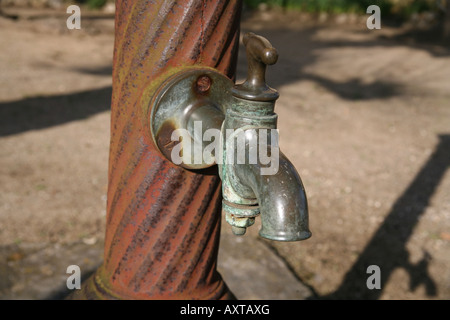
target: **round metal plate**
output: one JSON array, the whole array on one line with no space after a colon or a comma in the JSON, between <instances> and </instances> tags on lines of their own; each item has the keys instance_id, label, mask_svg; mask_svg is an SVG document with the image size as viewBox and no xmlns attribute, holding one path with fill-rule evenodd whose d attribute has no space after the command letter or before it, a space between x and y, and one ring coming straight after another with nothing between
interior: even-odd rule
<instances>
[{"instance_id":1,"label":"round metal plate","mask_svg":"<svg viewBox=\"0 0 450 320\"><path fill-rule=\"evenodd\" d=\"M156 96L152 101L150 120L150 125L154 142L165 157L176 164L189 169L202 169L214 165L214 154L203 154L205 144L210 143L203 140L203 132L208 129L216 129L220 131L222 122L225 116L225 109L230 103L233 82L221 73L211 68L191 68L173 76L163 83ZM180 156L183 161L180 163Z\"/></svg>"}]
</instances>

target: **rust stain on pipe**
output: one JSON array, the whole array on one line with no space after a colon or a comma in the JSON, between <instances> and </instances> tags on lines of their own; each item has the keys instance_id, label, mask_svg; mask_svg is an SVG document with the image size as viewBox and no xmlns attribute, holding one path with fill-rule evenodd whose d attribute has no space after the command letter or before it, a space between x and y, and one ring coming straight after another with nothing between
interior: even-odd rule
<instances>
[{"instance_id":1,"label":"rust stain on pipe","mask_svg":"<svg viewBox=\"0 0 450 320\"><path fill-rule=\"evenodd\" d=\"M216 269L220 227L220 209L221 205L220 182L218 175L190 171L176 166L164 158L156 148L149 133L147 106L142 106L155 92L158 83L173 71L186 66L198 65L212 67L233 78L235 72L239 34L241 0L218 1L208 0L136 1L117 0L116 5L115 36L113 73L113 92L111 110L111 134L107 212L104 263L73 297L93 299L220 299L233 298Z\"/></svg>"}]
</instances>

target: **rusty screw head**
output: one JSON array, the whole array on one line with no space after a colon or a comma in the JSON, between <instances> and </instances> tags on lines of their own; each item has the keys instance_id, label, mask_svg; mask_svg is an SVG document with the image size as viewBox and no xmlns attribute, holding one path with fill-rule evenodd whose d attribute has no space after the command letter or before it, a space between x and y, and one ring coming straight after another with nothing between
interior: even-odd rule
<instances>
[{"instance_id":1,"label":"rusty screw head","mask_svg":"<svg viewBox=\"0 0 450 320\"><path fill-rule=\"evenodd\" d=\"M209 90L211 86L212 82L212 80L209 76L205 75L201 75L198 79L197 78L196 85L197 92L198 92L201 94L206 94Z\"/></svg>"}]
</instances>

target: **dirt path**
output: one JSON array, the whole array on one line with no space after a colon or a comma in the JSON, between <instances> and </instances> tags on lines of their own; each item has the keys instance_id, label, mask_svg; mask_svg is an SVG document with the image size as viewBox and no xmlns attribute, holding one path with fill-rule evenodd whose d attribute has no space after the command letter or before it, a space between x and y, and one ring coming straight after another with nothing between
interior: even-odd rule
<instances>
[{"instance_id":1,"label":"dirt path","mask_svg":"<svg viewBox=\"0 0 450 320\"><path fill-rule=\"evenodd\" d=\"M253 31L269 38L280 54L279 63L269 69L268 83L280 91L281 96L277 104L282 151L294 162L302 178L308 195L312 238L300 243L266 243L288 262L292 270L321 297L335 298L344 297L392 299L450 299L450 100L450 49L435 42L418 42L416 35L410 35L401 30L385 27L378 31L368 31L362 22L314 24L300 16L285 16L265 14L243 20L243 29ZM102 241L104 229L109 139L109 106L111 90L111 68L113 41L113 21L98 19L85 21L82 30L67 31L64 18L11 21L0 17L0 208L0 242L2 246L26 244L62 244L80 241L94 243ZM382 277L382 290L366 290L367 269L368 265L379 265ZM241 80L245 75L246 65L242 51L237 74ZM258 229L254 227L247 236L256 237ZM224 234L230 229L224 224Z\"/></svg>"}]
</instances>

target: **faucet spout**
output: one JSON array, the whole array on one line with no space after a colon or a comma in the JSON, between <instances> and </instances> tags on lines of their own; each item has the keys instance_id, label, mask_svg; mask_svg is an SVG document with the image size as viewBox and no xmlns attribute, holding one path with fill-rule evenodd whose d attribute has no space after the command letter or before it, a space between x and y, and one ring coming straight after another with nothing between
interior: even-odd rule
<instances>
[{"instance_id":1,"label":"faucet spout","mask_svg":"<svg viewBox=\"0 0 450 320\"><path fill-rule=\"evenodd\" d=\"M225 118L222 124L222 156L223 164L219 166L219 173L222 179L223 209L226 220L232 227L233 232L238 235L244 234L247 227L252 225L256 216L261 215L261 225L260 236L271 240L284 241L297 241L307 239L312 236L309 228L307 199L304 187L300 177L292 163L279 150L278 143L277 116L274 112L275 102L279 96L278 92L267 85L264 80L266 65L274 64L278 57L277 52L265 38L248 32L244 37L244 43L249 63L249 70L247 79L244 83L236 85L232 88L233 99L231 104L226 110Z\"/></svg>"},{"instance_id":2,"label":"faucet spout","mask_svg":"<svg viewBox=\"0 0 450 320\"><path fill-rule=\"evenodd\" d=\"M261 220L261 228L259 234L261 237L278 241L298 241L307 239L312 236L309 229L308 208L307 199L304 187L301 179L294 166L281 151L279 154L279 170L274 175L262 175L261 170L263 166L259 161L257 164L239 165L236 166L235 173L240 182L249 186L255 195L258 203Z\"/></svg>"}]
</instances>

